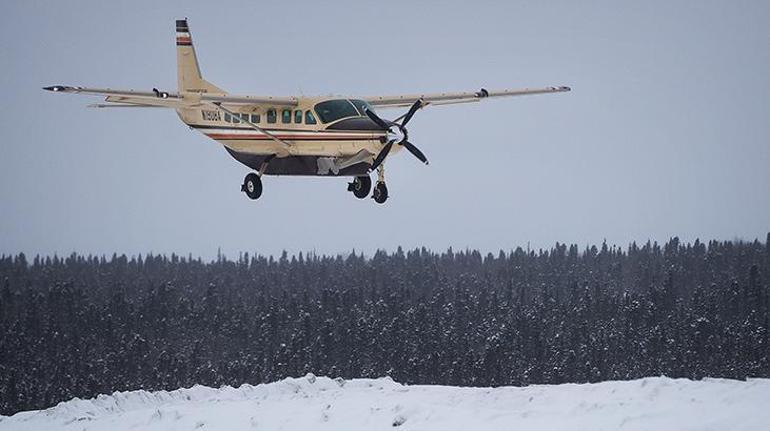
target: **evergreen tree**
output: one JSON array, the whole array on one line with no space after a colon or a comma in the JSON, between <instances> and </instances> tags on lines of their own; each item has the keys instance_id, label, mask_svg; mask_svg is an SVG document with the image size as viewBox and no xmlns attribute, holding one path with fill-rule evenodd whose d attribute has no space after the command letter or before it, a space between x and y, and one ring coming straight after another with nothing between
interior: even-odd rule
<instances>
[{"instance_id":1,"label":"evergreen tree","mask_svg":"<svg viewBox=\"0 0 770 431\"><path fill-rule=\"evenodd\" d=\"M347 256L289 255L285 251L278 259L246 253L233 262L220 253L212 263L190 257L150 255L136 257L54 256L0 256L0 414L48 407L75 396L84 398L123 389L169 390L193 385L256 384L308 372L342 378L390 376L406 384L517 385L627 379L659 375L699 379L705 377L770 377L770 293L766 275L770 268L770 243L718 242L683 244L676 236L666 243L630 244L625 251L610 245L580 247L558 243L550 250L485 253L469 250L434 253L424 248L375 253L370 259L354 252Z\"/></svg>"}]
</instances>

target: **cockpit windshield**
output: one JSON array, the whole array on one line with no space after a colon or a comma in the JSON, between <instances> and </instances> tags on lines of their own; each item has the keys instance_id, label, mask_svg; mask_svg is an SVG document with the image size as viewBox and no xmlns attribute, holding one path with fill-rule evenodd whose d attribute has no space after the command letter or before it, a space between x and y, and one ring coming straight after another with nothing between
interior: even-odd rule
<instances>
[{"instance_id":1,"label":"cockpit windshield","mask_svg":"<svg viewBox=\"0 0 770 431\"><path fill-rule=\"evenodd\" d=\"M322 102L315 105L315 110L322 123L329 123L344 118L365 116L364 107L371 109L371 108L365 101L359 100L336 99Z\"/></svg>"}]
</instances>

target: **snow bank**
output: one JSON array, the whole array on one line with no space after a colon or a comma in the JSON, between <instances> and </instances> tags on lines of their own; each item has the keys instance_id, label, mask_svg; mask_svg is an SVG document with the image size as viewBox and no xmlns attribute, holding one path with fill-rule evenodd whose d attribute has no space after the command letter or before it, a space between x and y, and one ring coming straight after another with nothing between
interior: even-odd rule
<instances>
[{"instance_id":1,"label":"snow bank","mask_svg":"<svg viewBox=\"0 0 770 431\"><path fill-rule=\"evenodd\" d=\"M696 381L660 377L592 384L539 385L526 387L472 388L400 385L387 378L343 381L309 375L256 386L226 387L218 389L200 386L172 391L149 392L145 391L118 392L88 400L73 399L46 410L23 412L10 417L0 417L0 430L299 430L507 430L516 429L581 430L705 430L765 430L770 422L770 379L752 379L745 382L719 379Z\"/></svg>"}]
</instances>

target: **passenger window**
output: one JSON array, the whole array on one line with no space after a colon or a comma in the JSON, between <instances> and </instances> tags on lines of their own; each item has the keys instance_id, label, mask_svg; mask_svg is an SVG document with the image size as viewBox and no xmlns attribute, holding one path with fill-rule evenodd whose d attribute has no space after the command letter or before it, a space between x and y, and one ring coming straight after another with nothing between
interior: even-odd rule
<instances>
[{"instance_id":1,"label":"passenger window","mask_svg":"<svg viewBox=\"0 0 770 431\"><path fill-rule=\"evenodd\" d=\"M312 125L317 124L316 120L312 112L313 111L308 110L306 111L305 112L305 122L306 124L310 124Z\"/></svg>"},{"instance_id":2,"label":"passenger window","mask_svg":"<svg viewBox=\"0 0 770 431\"><path fill-rule=\"evenodd\" d=\"M291 123L291 110L287 109L286 109L282 111L282 123L287 124Z\"/></svg>"},{"instance_id":3,"label":"passenger window","mask_svg":"<svg viewBox=\"0 0 770 431\"><path fill-rule=\"evenodd\" d=\"M225 113L224 116L226 122L230 123L232 122L231 115L229 113Z\"/></svg>"},{"instance_id":4,"label":"passenger window","mask_svg":"<svg viewBox=\"0 0 770 431\"><path fill-rule=\"evenodd\" d=\"M269 109L267 112L267 122L270 123L276 123L276 110L274 109Z\"/></svg>"},{"instance_id":5,"label":"passenger window","mask_svg":"<svg viewBox=\"0 0 770 431\"><path fill-rule=\"evenodd\" d=\"M294 113L294 122L298 124L301 124L302 122L302 111L300 110L295 110Z\"/></svg>"},{"instance_id":6,"label":"passenger window","mask_svg":"<svg viewBox=\"0 0 770 431\"><path fill-rule=\"evenodd\" d=\"M241 119L245 122L249 121L249 114L241 113L243 114L240 114Z\"/></svg>"},{"instance_id":7,"label":"passenger window","mask_svg":"<svg viewBox=\"0 0 770 431\"><path fill-rule=\"evenodd\" d=\"M232 119L233 123L240 123L239 115L235 114L232 116Z\"/></svg>"},{"instance_id":8,"label":"passenger window","mask_svg":"<svg viewBox=\"0 0 770 431\"><path fill-rule=\"evenodd\" d=\"M260 121L260 115L258 114L251 114L251 122L254 123L259 123Z\"/></svg>"}]
</instances>

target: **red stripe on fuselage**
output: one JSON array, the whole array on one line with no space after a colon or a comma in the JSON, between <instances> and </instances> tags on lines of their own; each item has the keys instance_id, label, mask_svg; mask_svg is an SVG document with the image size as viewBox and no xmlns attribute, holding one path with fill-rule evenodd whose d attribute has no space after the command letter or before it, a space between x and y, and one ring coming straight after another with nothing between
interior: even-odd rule
<instances>
[{"instance_id":1,"label":"red stripe on fuselage","mask_svg":"<svg viewBox=\"0 0 770 431\"><path fill-rule=\"evenodd\" d=\"M357 135L339 136L300 135L281 135L275 134L274 137L283 140L302 140L311 141L315 140L328 141L349 141L353 140L358 141L375 140L379 141L379 137L370 137ZM232 140L236 139L251 140L271 140L271 137L261 134L205 134L213 139L223 139Z\"/></svg>"}]
</instances>

